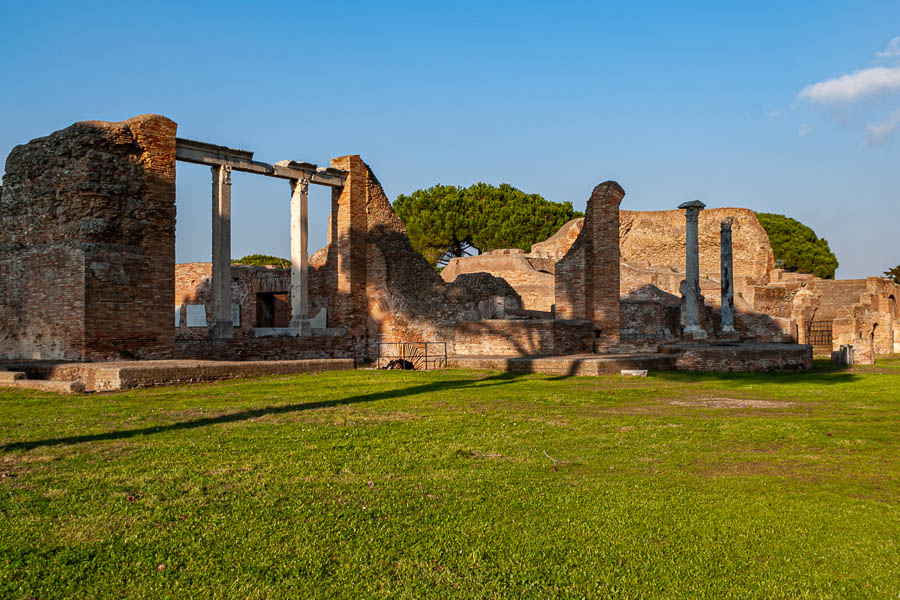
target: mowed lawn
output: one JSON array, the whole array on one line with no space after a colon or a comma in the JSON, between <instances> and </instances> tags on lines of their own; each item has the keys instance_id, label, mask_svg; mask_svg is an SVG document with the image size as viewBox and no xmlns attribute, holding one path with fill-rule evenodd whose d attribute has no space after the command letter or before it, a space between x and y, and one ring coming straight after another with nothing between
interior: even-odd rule
<instances>
[{"instance_id":1,"label":"mowed lawn","mask_svg":"<svg viewBox=\"0 0 900 600\"><path fill-rule=\"evenodd\" d=\"M804 375L727 375L652 374L647 379L573 378L468 371L408 372L359 370L81 396L0 390L0 598L898 598L900 594L900 358L888 358L874 366L834 372L825 364Z\"/></svg>"}]
</instances>

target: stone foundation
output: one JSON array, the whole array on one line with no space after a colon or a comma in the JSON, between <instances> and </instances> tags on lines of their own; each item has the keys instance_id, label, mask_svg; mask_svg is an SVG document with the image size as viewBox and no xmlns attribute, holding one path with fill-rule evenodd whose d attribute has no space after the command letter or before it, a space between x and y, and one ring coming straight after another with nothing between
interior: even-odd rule
<instances>
[{"instance_id":1,"label":"stone foundation","mask_svg":"<svg viewBox=\"0 0 900 600\"><path fill-rule=\"evenodd\" d=\"M805 371L811 368L813 363L812 347L808 345L786 344L745 344L723 345L676 345L662 346L661 352L675 356L675 370L686 371L713 372L794 372Z\"/></svg>"}]
</instances>

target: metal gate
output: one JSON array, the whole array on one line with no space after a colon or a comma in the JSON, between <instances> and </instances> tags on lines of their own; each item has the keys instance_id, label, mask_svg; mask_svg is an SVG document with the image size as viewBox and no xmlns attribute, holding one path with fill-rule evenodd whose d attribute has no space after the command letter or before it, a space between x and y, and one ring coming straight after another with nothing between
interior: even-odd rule
<instances>
[{"instance_id":1,"label":"metal gate","mask_svg":"<svg viewBox=\"0 0 900 600\"><path fill-rule=\"evenodd\" d=\"M379 344L379 354L376 365L377 368L389 368L390 363L401 364L395 368L403 368L404 363L409 363L412 369L419 370L426 370L446 368L447 360L446 342L398 342L392 343L384 342Z\"/></svg>"},{"instance_id":2,"label":"metal gate","mask_svg":"<svg viewBox=\"0 0 900 600\"><path fill-rule=\"evenodd\" d=\"M809 334L807 343L812 345L815 354L830 354L833 348L832 341L832 321L813 321L808 323L808 328Z\"/></svg>"}]
</instances>

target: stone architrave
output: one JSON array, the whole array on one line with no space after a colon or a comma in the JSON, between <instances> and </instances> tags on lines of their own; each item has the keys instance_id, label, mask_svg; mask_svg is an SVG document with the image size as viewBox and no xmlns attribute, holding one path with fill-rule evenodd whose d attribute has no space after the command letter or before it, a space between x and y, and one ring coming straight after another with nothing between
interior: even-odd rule
<instances>
[{"instance_id":1,"label":"stone architrave","mask_svg":"<svg viewBox=\"0 0 900 600\"><path fill-rule=\"evenodd\" d=\"M720 238L721 256L721 332L725 334L735 334L733 263L732 228L733 217L727 217L721 221L721 234Z\"/></svg>"},{"instance_id":2,"label":"stone architrave","mask_svg":"<svg viewBox=\"0 0 900 600\"><path fill-rule=\"evenodd\" d=\"M308 281L308 201L309 179L291 180L292 193L291 202L291 309L292 313L291 324L292 329L302 327L302 321L309 318Z\"/></svg>"},{"instance_id":3,"label":"stone architrave","mask_svg":"<svg viewBox=\"0 0 900 600\"><path fill-rule=\"evenodd\" d=\"M224 165L211 166L213 184L212 219L212 316L210 326L210 339L224 339L231 338L233 334L233 326L231 308L231 167Z\"/></svg>"},{"instance_id":4,"label":"stone architrave","mask_svg":"<svg viewBox=\"0 0 900 600\"><path fill-rule=\"evenodd\" d=\"M694 339L704 339L708 336L700 324L700 306L701 298L699 282L699 254L698 223L699 213L706 205L696 200L681 204L677 208L685 210L686 223L685 262L686 279L681 283L681 292L684 298L685 313L684 318L685 323L684 334Z\"/></svg>"}]
</instances>

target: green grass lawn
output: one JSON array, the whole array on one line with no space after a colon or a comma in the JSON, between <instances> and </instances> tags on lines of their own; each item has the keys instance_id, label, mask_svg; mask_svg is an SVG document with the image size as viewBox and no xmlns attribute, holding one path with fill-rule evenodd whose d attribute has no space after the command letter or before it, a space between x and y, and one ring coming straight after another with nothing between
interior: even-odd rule
<instances>
[{"instance_id":1,"label":"green grass lawn","mask_svg":"<svg viewBox=\"0 0 900 600\"><path fill-rule=\"evenodd\" d=\"M0 598L810 598L900 598L900 359L891 357L874 366L834 372L821 363L811 374L729 375L652 374L647 379L563 378L467 371L417 372L354 371L258 379L82 396L0 390Z\"/></svg>"}]
</instances>

